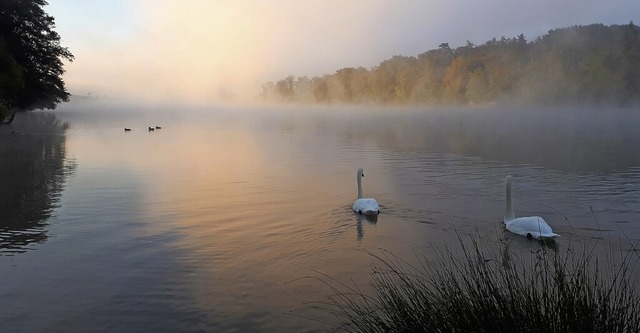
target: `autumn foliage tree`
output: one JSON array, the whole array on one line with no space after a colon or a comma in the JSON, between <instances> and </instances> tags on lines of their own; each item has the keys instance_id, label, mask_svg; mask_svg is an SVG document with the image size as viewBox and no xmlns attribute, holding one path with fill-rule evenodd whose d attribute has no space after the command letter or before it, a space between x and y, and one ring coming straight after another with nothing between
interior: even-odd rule
<instances>
[{"instance_id":1,"label":"autumn foliage tree","mask_svg":"<svg viewBox=\"0 0 640 333\"><path fill-rule=\"evenodd\" d=\"M552 30L531 42L527 42L523 34L512 38L494 38L481 45L475 45L470 42L457 48L451 48L448 43L441 43L437 49L430 50L415 57L398 55L383 61L377 66L369 69L361 68L343 68L334 73L310 79L306 78L304 86L290 77L281 82L294 89L282 89L280 84L264 85L262 96L269 101L360 104L365 103L389 105L459 104L468 105L499 103L551 104L574 103L588 103L620 105L640 104L640 28L632 23L625 25L610 25L595 24L584 26L576 26Z\"/></svg>"}]
</instances>

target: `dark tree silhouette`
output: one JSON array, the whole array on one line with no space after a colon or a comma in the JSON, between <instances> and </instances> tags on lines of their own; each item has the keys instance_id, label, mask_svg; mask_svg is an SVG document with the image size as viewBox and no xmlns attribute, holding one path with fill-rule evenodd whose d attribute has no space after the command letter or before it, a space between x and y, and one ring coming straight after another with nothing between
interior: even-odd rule
<instances>
[{"instance_id":1,"label":"dark tree silhouette","mask_svg":"<svg viewBox=\"0 0 640 333\"><path fill-rule=\"evenodd\" d=\"M52 109L56 107L57 103L68 101L69 94L66 90L62 77L64 71L62 59L73 61L73 56L68 49L60 45L60 36L54 30L55 26L54 18L46 13L43 8L48 2L44 0L0 0L0 116L6 117L9 110L17 111L40 109L45 108Z\"/></svg>"}]
</instances>

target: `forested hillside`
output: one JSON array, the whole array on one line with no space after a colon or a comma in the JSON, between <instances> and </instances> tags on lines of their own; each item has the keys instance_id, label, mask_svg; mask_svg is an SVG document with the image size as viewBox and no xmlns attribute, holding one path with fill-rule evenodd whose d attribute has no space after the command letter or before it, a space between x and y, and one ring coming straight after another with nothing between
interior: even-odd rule
<instances>
[{"instance_id":1,"label":"forested hillside","mask_svg":"<svg viewBox=\"0 0 640 333\"><path fill-rule=\"evenodd\" d=\"M632 23L608 26L597 24L555 29L529 43L523 34L513 38L492 39L481 45L471 43L452 49L448 43L442 43L438 49L430 50L416 56L396 56L382 62L374 68L344 68L320 77L288 77L276 82L269 82L263 85L261 96L262 101L295 103L402 104L424 105L512 103L535 104L589 103L618 105L640 104L640 28Z\"/></svg>"}]
</instances>

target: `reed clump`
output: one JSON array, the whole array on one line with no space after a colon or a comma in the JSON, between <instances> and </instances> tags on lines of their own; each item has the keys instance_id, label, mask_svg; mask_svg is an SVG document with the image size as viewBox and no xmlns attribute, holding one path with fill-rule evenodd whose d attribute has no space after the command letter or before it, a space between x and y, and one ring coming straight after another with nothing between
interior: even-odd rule
<instances>
[{"instance_id":1,"label":"reed clump","mask_svg":"<svg viewBox=\"0 0 640 333\"><path fill-rule=\"evenodd\" d=\"M636 277L637 252L620 250L619 254L609 253L603 257L593 248L574 249L570 247L562 251L544 246L530 251L513 251L505 241L488 245L471 238L465 242L459 237L459 249L436 248L436 260L420 259L411 264L386 251L378 253L367 252L373 259L371 291L366 292L321 274L317 277L331 288L332 292L323 308L331 312L339 324L331 324L328 330L338 332L640 332L640 305Z\"/></svg>"}]
</instances>

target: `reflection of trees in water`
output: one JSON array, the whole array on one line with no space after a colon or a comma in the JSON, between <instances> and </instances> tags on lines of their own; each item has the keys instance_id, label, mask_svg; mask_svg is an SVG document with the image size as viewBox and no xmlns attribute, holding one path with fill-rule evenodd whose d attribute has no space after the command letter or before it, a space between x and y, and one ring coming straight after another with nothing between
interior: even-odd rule
<instances>
[{"instance_id":1,"label":"reflection of trees in water","mask_svg":"<svg viewBox=\"0 0 640 333\"><path fill-rule=\"evenodd\" d=\"M0 129L0 254L25 252L29 244L44 242L47 238L46 223L59 200L66 176L74 170L74 165L65 162L65 134L68 124L59 122L52 113L31 112L18 115L11 126Z\"/></svg>"},{"instance_id":2,"label":"reflection of trees in water","mask_svg":"<svg viewBox=\"0 0 640 333\"><path fill-rule=\"evenodd\" d=\"M634 151L640 141L635 124L640 124L640 117L617 110L597 110L593 112L586 110L559 110L554 112L535 110L524 112L517 110L475 110L439 117L427 117L415 120L410 127L403 130L403 138L409 136L417 139L421 146L421 150L450 153L516 164L531 164L562 171L579 171L608 172L614 170L624 170L640 164L640 158ZM385 132L386 137L382 141L384 145L392 144L397 133Z\"/></svg>"},{"instance_id":3,"label":"reflection of trees in water","mask_svg":"<svg viewBox=\"0 0 640 333\"><path fill-rule=\"evenodd\" d=\"M449 153L515 164L531 164L562 171L582 171L605 172L616 170L623 170L640 165L640 155L636 153L640 140L637 129L640 124L640 116L630 110L579 108L574 110L566 109L553 110L516 108L512 109L467 108L457 109L440 108L412 113L395 112L392 108L383 113L354 113L350 115L339 115L334 118L318 117L315 130L339 135L348 144L369 142L392 151L410 151L432 153ZM289 132L306 131L311 129L286 118L284 122Z\"/></svg>"}]
</instances>

